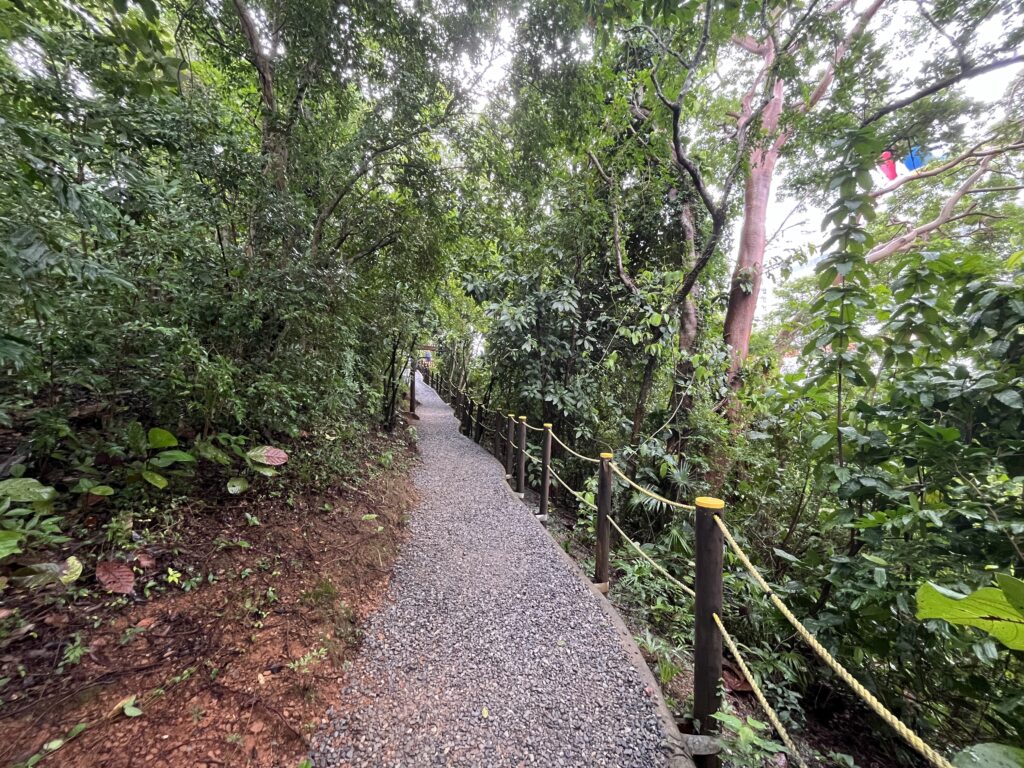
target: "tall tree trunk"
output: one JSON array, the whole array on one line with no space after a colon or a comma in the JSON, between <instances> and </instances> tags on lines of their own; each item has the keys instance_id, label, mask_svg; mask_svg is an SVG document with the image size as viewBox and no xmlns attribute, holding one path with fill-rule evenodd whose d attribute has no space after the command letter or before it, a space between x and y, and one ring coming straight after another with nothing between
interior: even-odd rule
<instances>
[{"instance_id":1,"label":"tall tree trunk","mask_svg":"<svg viewBox=\"0 0 1024 768\"><path fill-rule=\"evenodd\" d=\"M730 294L724 327L724 339L731 349L730 384L735 390L740 384L739 370L748 355L750 339L763 275L763 266L767 242L766 219L774 172L780 151L789 135L785 133L775 136L783 106L783 83L779 79L775 84L772 98L762 114L762 131L773 139L770 145L755 148L751 154L750 169L745 186L743 220L738 256L732 278Z\"/></svg>"},{"instance_id":2,"label":"tall tree trunk","mask_svg":"<svg viewBox=\"0 0 1024 768\"><path fill-rule=\"evenodd\" d=\"M652 387L659 358L654 354L650 354L647 359L640 388L634 409L632 429L629 444L635 447L639 438L640 434L647 411L647 403Z\"/></svg>"}]
</instances>

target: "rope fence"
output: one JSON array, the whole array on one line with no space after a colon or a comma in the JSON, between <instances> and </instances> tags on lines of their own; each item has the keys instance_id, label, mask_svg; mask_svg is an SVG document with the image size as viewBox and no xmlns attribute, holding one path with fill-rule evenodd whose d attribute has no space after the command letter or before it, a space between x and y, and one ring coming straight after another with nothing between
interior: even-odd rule
<instances>
[{"instance_id":1,"label":"rope fence","mask_svg":"<svg viewBox=\"0 0 1024 768\"><path fill-rule=\"evenodd\" d=\"M609 522L624 540L644 559L656 570L691 598L696 596L694 590L674 577L669 572L646 553L639 544L630 538L622 529L618 524L613 517L609 516Z\"/></svg>"},{"instance_id":2,"label":"rope fence","mask_svg":"<svg viewBox=\"0 0 1024 768\"><path fill-rule=\"evenodd\" d=\"M673 501L653 492L646 488L640 485L630 478L619 468L617 464L613 461L611 464L612 471L623 481L628 485L642 494L669 506L690 511L697 511L695 506Z\"/></svg>"},{"instance_id":3,"label":"rope fence","mask_svg":"<svg viewBox=\"0 0 1024 768\"><path fill-rule=\"evenodd\" d=\"M788 732L783 725L777 714L768 702L762 690L748 668L736 643L726 629L719 615L715 613L713 618L726 644L729 648L744 677L750 685L759 703L766 715L792 756L801 768L809 768Z\"/></svg>"},{"instance_id":4,"label":"rope fence","mask_svg":"<svg viewBox=\"0 0 1024 768\"><path fill-rule=\"evenodd\" d=\"M726 545L806 645L874 712L934 768L954 768L953 764L906 725L841 664L779 598L729 530L723 518L724 501L704 496L691 505L669 499L632 480L607 452L596 458L581 454L560 439L549 424L539 427L527 423L527 417L486 409L499 420L491 427L473 415L473 402L469 395L443 376L436 390L443 398L446 391L465 434L479 442L485 429L493 429L495 457L505 462L506 474L521 496L525 493L525 461L541 465L540 516L547 514L549 488L553 480L582 505L597 512L595 582L605 592L609 584L612 529L657 572L694 601L695 625L693 714L706 734L716 729L712 716L721 709L720 686L722 675L722 643L725 643L771 724L799 768L809 768L793 740L750 671L734 638L728 632L721 617L723 598L723 553ZM667 506L695 513L695 576L693 588L676 578L628 535L611 515L614 476L637 492ZM596 504L571 487L552 466L551 451L553 442L575 459L598 465L598 490ZM540 458L527 451L527 431L543 433L542 454ZM428 386L434 379L428 368L425 374ZM410 384L410 404L414 402L414 384ZM477 403L480 417L486 408Z\"/></svg>"}]
</instances>

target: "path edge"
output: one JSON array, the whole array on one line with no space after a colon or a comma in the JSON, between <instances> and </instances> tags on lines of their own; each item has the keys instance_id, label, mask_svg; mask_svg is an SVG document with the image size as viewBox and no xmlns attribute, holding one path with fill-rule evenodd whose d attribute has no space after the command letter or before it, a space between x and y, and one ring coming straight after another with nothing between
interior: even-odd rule
<instances>
[{"instance_id":1,"label":"path edge","mask_svg":"<svg viewBox=\"0 0 1024 768\"><path fill-rule=\"evenodd\" d=\"M632 634L618 610L587 576L580 566L559 544L549 529L532 513L531 508L506 482L501 483L506 492L521 505L537 526L543 530L552 546L570 570L596 599L602 611L610 621L620 644L632 666L636 669L655 706L655 712L661 724L666 737L666 742L663 747L671 768L695 768L694 763L685 753L680 753L679 747L685 740L665 699L661 687L643 656Z\"/></svg>"}]
</instances>

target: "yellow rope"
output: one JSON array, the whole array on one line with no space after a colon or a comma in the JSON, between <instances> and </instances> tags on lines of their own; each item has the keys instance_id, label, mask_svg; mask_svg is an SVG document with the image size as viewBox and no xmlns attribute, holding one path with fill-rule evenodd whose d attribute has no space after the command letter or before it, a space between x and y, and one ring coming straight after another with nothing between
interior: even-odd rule
<instances>
[{"instance_id":1,"label":"yellow rope","mask_svg":"<svg viewBox=\"0 0 1024 768\"><path fill-rule=\"evenodd\" d=\"M524 421L523 424L527 429L538 432L546 431L541 427L536 427Z\"/></svg>"},{"instance_id":2,"label":"yellow rope","mask_svg":"<svg viewBox=\"0 0 1024 768\"><path fill-rule=\"evenodd\" d=\"M549 471L551 476L581 503L591 508L596 510L597 508L595 504L589 501L563 481L553 468L549 466Z\"/></svg>"},{"instance_id":3,"label":"yellow rope","mask_svg":"<svg viewBox=\"0 0 1024 768\"><path fill-rule=\"evenodd\" d=\"M663 575L685 593L691 597L695 597L695 592L685 584L674 577L662 566L654 560L634 541L628 536L624 532L614 519L609 514L608 519L611 524L624 540L630 544L643 558L649 562L651 566Z\"/></svg>"},{"instance_id":4,"label":"yellow rope","mask_svg":"<svg viewBox=\"0 0 1024 768\"><path fill-rule=\"evenodd\" d=\"M552 430L552 439L556 442L565 450L574 456L582 460L594 463L600 463L600 459L589 457L577 452L560 440L556 434Z\"/></svg>"},{"instance_id":5,"label":"yellow rope","mask_svg":"<svg viewBox=\"0 0 1024 768\"><path fill-rule=\"evenodd\" d=\"M532 462L539 463L540 461L541 460L533 456L528 452L524 450L523 452L524 456Z\"/></svg>"},{"instance_id":6,"label":"yellow rope","mask_svg":"<svg viewBox=\"0 0 1024 768\"><path fill-rule=\"evenodd\" d=\"M670 506L691 511L696 511L694 506L681 503L670 500L653 492L638 484L623 473L614 460L611 464L612 471L634 489L647 496Z\"/></svg>"},{"instance_id":7,"label":"yellow rope","mask_svg":"<svg viewBox=\"0 0 1024 768\"><path fill-rule=\"evenodd\" d=\"M938 768L955 768L952 764L901 721L832 656L799 620L773 591L737 543L721 518L716 515L714 519L735 554L750 574L764 591L775 606L789 622L804 641L869 707L932 765Z\"/></svg>"},{"instance_id":8,"label":"yellow rope","mask_svg":"<svg viewBox=\"0 0 1024 768\"><path fill-rule=\"evenodd\" d=\"M712 616L741 671L752 688L757 699L772 725L788 749L791 755L801 768L809 768L789 734L782 724L777 714L769 704L763 692L750 672L736 644L725 628L721 619L715 612Z\"/></svg>"}]
</instances>

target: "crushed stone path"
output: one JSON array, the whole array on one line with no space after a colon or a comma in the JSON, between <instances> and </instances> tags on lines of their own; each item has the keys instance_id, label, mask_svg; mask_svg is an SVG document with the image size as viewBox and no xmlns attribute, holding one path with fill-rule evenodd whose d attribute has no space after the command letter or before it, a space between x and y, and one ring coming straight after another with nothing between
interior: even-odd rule
<instances>
[{"instance_id":1,"label":"crushed stone path","mask_svg":"<svg viewBox=\"0 0 1024 768\"><path fill-rule=\"evenodd\" d=\"M411 515L409 537L397 561L388 603L369 621L361 654L348 673L340 707L313 741L311 759L316 768L343 766L436 766L651 767L668 765L667 746L655 699L594 593L584 584L528 508L508 491L502 467L482 448L460 434L452 412L430 387L417 386L421 462L412 475L421 498Z\"/></svg>"}]
</instances>

